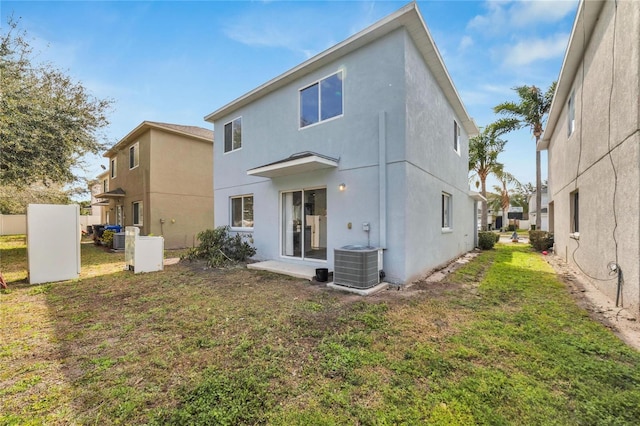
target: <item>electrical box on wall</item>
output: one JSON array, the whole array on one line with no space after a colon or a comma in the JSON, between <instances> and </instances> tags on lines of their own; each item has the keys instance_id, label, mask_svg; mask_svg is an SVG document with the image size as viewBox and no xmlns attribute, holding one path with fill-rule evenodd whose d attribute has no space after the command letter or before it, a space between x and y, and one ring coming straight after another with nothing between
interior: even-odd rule
<instances>
[{"instance_id":1,"label":"electrical box on wall","mask_svg":"<svg viewBox=\"0 0 640 426\"><path fill-rule=\"evenodd\" d=\"M364 222L362 225L362 227L363 231L368 232L370 231L370 224L368 222Z\"/></svg>"}]
</instances>

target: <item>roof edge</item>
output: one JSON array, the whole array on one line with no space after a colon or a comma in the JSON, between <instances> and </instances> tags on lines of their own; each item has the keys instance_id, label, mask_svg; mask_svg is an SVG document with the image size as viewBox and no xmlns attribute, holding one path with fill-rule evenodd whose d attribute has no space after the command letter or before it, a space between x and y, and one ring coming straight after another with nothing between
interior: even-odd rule
<instances>
[{"instance_id":1,"label":"roof edge","mask_svg":"<svg viewBox=\"0 0 640 426\"><path fill-rule=\"evenodd\" d=\"M206 142L213 143L213 139L208 139L208 138L163 125L163 123L145 120L121 139L104 153L103 157L109 157L119 150L119 148L127 144L132 139L140 133L148 129L157 129L172 133L181 135Z\"/></svg>"},{"instance_id":2,"label":"roof edge","mask_svg":"<svg viewBox=\"0 0 640 426\"><path fill-rule=\"evenodd\" d=\"M227 114L269 94L324 65L341 57L399 28L404 27L416 43L417 48L423 56L427 66L431 71L445 93L446 97L458 114L464 128L470 136L479 133L479 129L474 121L469 115L455 87L437 47L415 2L411 2L399 9L353 35L250 91L205 116L204 120L211 123ZM417 19L429 45L425 50L417 38L418 34L410 29L402 19L405 15L409 19ZM429 61L428 55L432 54L427 51L430 47L436 61ZM445 78L438 78L439 71L443 74ZM433 66L439 68L434 70Z\"/></svg>"},{"instance_id":3,"label":"roof edge","mask_svg":"<svg viewBox=\"0 0 640 426\"><path fill-rule=\"evenodd\" d=\"M569 95L573 81L583 59L594 29L606 0L581 0L577 9L576 16L563 61L557 81L556 91L554 95L547 120L546 128L541 139L537 145L537 150L547 150L550 144L550 139L556 127L566 99Z\"/></svg>"}]
</instances>

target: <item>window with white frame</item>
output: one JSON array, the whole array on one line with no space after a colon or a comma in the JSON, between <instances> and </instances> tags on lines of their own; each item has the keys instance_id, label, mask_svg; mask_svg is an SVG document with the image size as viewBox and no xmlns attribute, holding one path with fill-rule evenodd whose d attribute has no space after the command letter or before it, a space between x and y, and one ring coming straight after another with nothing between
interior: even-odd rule
<instances>
[{"instance_id":1,"label":"window with white frame","mask_svg":"<svg viewBox=\"0 0 640 426\"><path fill-rule=\"evenodd\" d=\"M133 225L140 226L144 225L143 224L143 205L142 201L132 202L132 209Z\"/></svg>"},{"instance_id":2,"label":"window with white frame","mask_svg":"<svg viewBox=\"0 0 640 426\"><path fill-rule=\"evenodd\" d=\"M454 119L454 139L453 143L454 151L459 154L460 154L460 128L457 122Z\"/></svg>"},{"instance_id":3,"label":"window with white frame","mask_svg":"<svg viewBox=\"0 0 640 426\"><path fill-rule=\"evenodd\" d=\"M342 70L299 90L300 114L300 128L301 128L343 115L343 77Z\"/></svg>"},{"instance_id":4,"label":"window with white frame","mask_svg":"<svg viewBox=\"0 0 640 426\"><path fill-rule=\"evenodd\" d=\"M136 143L132 145L129 149L129 169L133 169L139 166L139 144L137 141Z\"/></svg>"},{"instance_id":5,"label":"window with white frame","mask_svg":"<svg viewBox=\"0 0 640 426\"><path fill-rule=\"evenodd\" d=\"M101 192L105 193L109 191L108 179L104 179L102 183L102 187L103 191Z\"/></svg>"},{"instance_id":6,"label":"window with white frame","mask_svg":"<svg viewBox=\"0 0 640 426\"><path fill-rule=\"evenodd\" d=\"M112 179L117 177L117 158L113 157L115 158L110 159L110 176Z\"/></svg>"},{"instance_id":7,"label":"window with white frame","mask_svg":"<svg viewBox=\"0 0 640 426\"><path fill-rule=\"evenodd\" d=\"M224 125L224 151L225 153L233 151L242 148L242 117L239 117Z\"/></svg>"},{"instance_id":8,"label":"window with white frame","mask_svg":"<svg viewBox=\"0 0 640 426\"><path fill-rule=\"evenodd\" d=\"M443 192L442 195L442 209L441 211L442 223L441 225L443 230L447 229L447 230L452 228L451 217L452 208L451 201L451 195L447 193Z\"/></svg>"},{"instance_id":9,"label":"window with white frame","mask_svg":"<svg viewBox=\"0 0 640 426\"><path fill-rule=\"evenodd\" d=\"M572 91L568 101L567 108L568 113L567 114L567 132L568 130L567 136L570 137L575 130L575 92Z\"/></svg>"},{"instance_id":10,"label":"window with white frame","mask_svg":"<svg viewBox=\"0 0 640 426\"><path fill-rule=\"evenodd\" d=\"M232 197L230 198L231 206L231 226L234 228L253 228L254 222L253 195L243 195L245 196Z\"/></svg>"},{"instance_id":11,"label":"window with white frame","mask_svg":"<svg viewBox=\"0 0 640 426\"><path fill-rule=\"evenodd\" d=\"M576 190L570 193L570 232L579 232L579 192L580 191Z\"/></svg>"}]
</instances>

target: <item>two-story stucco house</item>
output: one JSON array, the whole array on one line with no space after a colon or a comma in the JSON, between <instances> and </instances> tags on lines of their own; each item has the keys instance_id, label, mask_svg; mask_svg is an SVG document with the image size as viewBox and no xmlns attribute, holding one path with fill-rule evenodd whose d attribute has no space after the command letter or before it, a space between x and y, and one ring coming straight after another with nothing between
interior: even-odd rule
<instances>
[{"instance_id":1,"label":"two-story stucco house","mask_svg":"<svg viewBox=\"0 0 640 426\"><path fill-rule=\"evenodd\" d=\"M106 223L124 226L139 226L142 235L162 235L165 240L165 248L191 247L197 244L196 237L197 233L213 227L213 187L211 179L213 172L213 131L199 127L144 121L103 155L109 159L107 179L102 178L104 192L96 195L105 211L104 218Z\"/></svg>"},{"instance_id":2,"label":"two-story stucco house","mask_svg":"<svg viewBox=\"0 0 640 426\"><path fill-rule=\"evenodd\" d=\"M102 200L98 199L98 195L99 195L109 192L109 171L107 170L97 176L90 184L91 201L92 215L100 217L99 224L106 224L110 223L109 218L109 209L103 207L108 207L110 203L106 200Z\"/></svg>"},{"instance_id":3,"label":"two-story stucco house","mask_svg":"<svg viewBox=\"0 0 640 426\"><path fill-rule=\"evenodd\" d=\"M580 3L549 116L547 127L538 149L548 149L550 230L554 233L556 254L580 269L591 282L612 300L636 314L640 313L640 105L640 1L598 1Z\"/></svg>"},{"instance_id":4,"label":"two-story stucco house","mask_svg":"<svg viewBox=\"0 0 640 426\"><path fill-rule=\"evenodd\" d=\"M222 107L205 117L221 136L214 148L215 225L230 225L234 231L250 233L260 260L274 260L334 269L334 250L350 244L383 248L383 267L387 282L405 283L475 247L476 225L475 199L468 189L468 137L479 130L466 111L416 5L412 3L380 21Z\"/></svg>"}]
</instances>

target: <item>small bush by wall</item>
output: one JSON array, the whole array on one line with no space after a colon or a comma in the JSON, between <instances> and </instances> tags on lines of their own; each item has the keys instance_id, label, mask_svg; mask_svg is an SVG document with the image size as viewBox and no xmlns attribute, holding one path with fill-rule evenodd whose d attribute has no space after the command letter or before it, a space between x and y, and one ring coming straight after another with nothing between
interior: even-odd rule
<instances>
[{"instance_id":1,"label":"small bush by wall","mask_svg":"<svg viewBox=\"0 0 640 426\"><path fill-rule=\"evenodd\" d=\"M113 240L115 232L111 230L105 230L102 235L101 239L102 245L109 248L113 248Z\"/></svg>"},{"instance_id":2,"label":"small bush by wall","mask_svg":"<svg viewBox=\"0 0 640 426\"><path fill-rule=\"evenodd\" d=\"M554 242L553 234L546 231L538 230L529 231L529 241L532 247L537 251L542 251L547 250L553 246Z\"/></svg>"},{"instance_id":3,"label":"small bush by wall","mask_svg":"<svg viewBox=\"0 0 640 426\"><path fill-rule=\"evenodd\" d=\"M193 248L185 255L181 258L191 261L198 259L205 260L210 267L221 267L226 265L245 261L252 256L256 254L256 249L245 241L247 237L240 234L231 235L229 226L222 226L214 229L209 229L201 232L196 236L200 242L199 246Z\"/></svg>"},{"instance_id":4,"label":"small bush by wall","mask_svg":"<svg viewBox=\"0 0 640 426\"><path fill-rule=\"evenodd\" d=\"M478 247L483 250L489 250L493 248L499 237L499 235L492 232L478 232Z\"/></svg>"}]
</instances>

